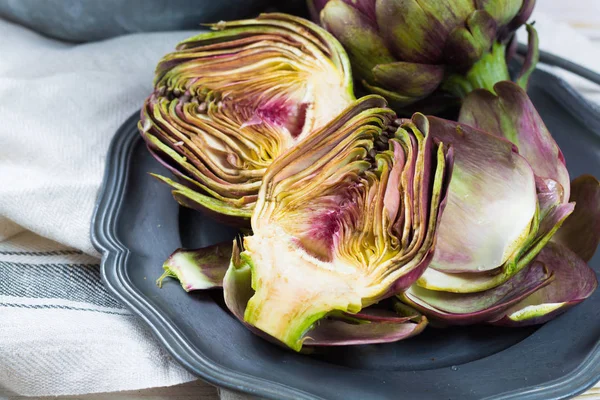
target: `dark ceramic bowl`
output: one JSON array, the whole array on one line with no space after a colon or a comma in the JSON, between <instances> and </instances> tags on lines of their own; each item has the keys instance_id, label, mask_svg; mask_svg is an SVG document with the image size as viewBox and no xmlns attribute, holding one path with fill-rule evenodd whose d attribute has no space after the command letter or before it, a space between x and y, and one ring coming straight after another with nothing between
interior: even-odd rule
<instances>
[{"instance_id":1,"label":"dark ceramic bowl","mask_svg":"<svg viewBox=\"0 0 600 400\"><path fill-rule=\"evenodd\" d=\"M168 188L149 176L148 172L168 173L150 156L136 130L137 114L129 119L116 134L109 152L104 184L99 197L92 233L95 244L103 254L102 267L104 281L113 294L149 324L158 339L182 365L205 380L220 386L272 399L458 399L544 399L569 397L584 391L600 379L600 291L562 316L540 327L509 329L482 326L441 329L428 328L420 336L398 343L328 349L309 356L294 353L275 346L253 335L226 311L220 291L186 294L175 281L168 281L161 290L153 282L162 273L161 264L175 248L203 246L233 238L235 231L188 209L180 208L172 198ZM564 152L571 177L587 172L600 177L600 111L585 101L564 82L546 72L536 71L532 77L530 96ZM589 265L600 272L600 256L596 255Z\"/></svg>"}]
</instances>

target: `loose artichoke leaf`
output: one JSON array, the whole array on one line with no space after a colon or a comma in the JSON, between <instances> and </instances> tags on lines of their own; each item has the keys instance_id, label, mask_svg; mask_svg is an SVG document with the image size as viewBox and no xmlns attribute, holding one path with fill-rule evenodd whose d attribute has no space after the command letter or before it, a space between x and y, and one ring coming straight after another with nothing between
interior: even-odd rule
<instances>
[{"instance_id":1,"label":"loose artichoke leaf","mask_svg":"<svg viewBox=\"0 0 600 400\"><path fill-rule=\"evenodd\" d=\"M527 321L531 323L533 320L539 321L542 317L550 315L555 311L560 309L568 303L547 303L543 304L525 306L506 316L509 320L514 322L519 326L524 326L527 324L517 324ZM500 321L495 321L495 325L503 325ZM535 324L542 323L540 322L535 322Z\"/></svg>"},{"instance_id":2,"label":"loose artichoke leaf","mask_svg":"<svg viewBox=\"0 0 600 400\"><path fill-rule=\"evenodd\" d=\"M598 285L596 274L578 255L562 244L549 242L536 257L535 262L543 263L555 278L550 284L536 291L504 312L499 318L495 318L492 323L497 325L512 326L523 326L543 323L561 314L571 307L583 301L591 295Z\"/></svg>"},{"instance_id":3,"label":"loose artichoke leaf","mask_svg":"<svg viewBox=\"0 0 600 400\"><path fill-rule=\"evenodd\" d=\"M399 296L405 301L429 317L451 324L470 324L487 321L495 317L502 312L553 281L554 277L547 271L542 263L535 263L523 269L499 286L485 291L474 293L456 293L433 291L414 285Z\"/></svg>"},{"instance_id":4,"label":"loose artichoke leaf","mask_svg":"<svg viewBox=\"0 0 600 400\"><path fill-rule=\"evenodd\" d=\"M168 277L178 279L182 287L186 292L214 288L222 287L223 283L223 279L230 263L232 251L232 242L226 242L198 249L178 249L166 259L163 265L164 272L162 276L158 278L156 282L160 288L164 280Z\"/></svg>"},{"instance_id":5,"label":"loose artichoke leaf","mask_svg":"<svg viewBox=\"0 0 600 400\"><path fill-rule=\"evenodd\" d=\"M441 272L464 273L473 273L493 270L503 265L514 252L521 247L527 238L536 209L536 192L534 176L526 160L514 151L513 145L507 141L465 125L459 124L434 117L428 117L432 136L451 146L454 151L454 166L448 194L448 203L441 218L434 259L431 267Z\"/></svg>"},{"instance_id":6,"label":"loose artichoke leaf","mask_svg":"<svg viewBox=\"0 0 600 400\"><path fill-rule=\"evenodd\" d=\"M426 317L420 316L418 322L407 321L399 323L381 322L368 322L356 324L351 324L343 321L328 319L323 319L319 321L314 329L308 332L304 340L305 346L335 346L358 345L388 343L394 342L412 337L418 334L424 330L428 322Z\"/></svg>"},{"instance_id":7,"label":"loose artichoke leaf","mask_svg":"<svg viewBox=\"0 0 600 400\"><path fill-rule=\"evenodd\" d=\"M569 197L569 175L565 165L564 156L525 91L516 84L508 81L497 83L494 87L495 95L485 89L479 89L472 92L464 99L458 121L508 140L517 146L521 155L529 162L535 175L544 178L550 178L562 185L564 192L562 202L566 202Z\"/></svg>"},{"instance_id":8,"label":"loose artichoke leaf","mask_svg":"<svg viewBox=\"0 0 600 400\"><path fill-rule=\"evenodd\" d=\"M573 212L558 231L552 239L554 242L559 243L572 250L584 261L589 261L594 254L600 241L600 182L594 177L590 175L582 175L571 182L571 186L570 201L575 202L575 208Z\"/></svg>"},{"instance_id":9,"label":"loose artichoke leaf","mask_svg":"<svg viewBox=\"0 0 600 400\"><path fill-rule=\"evenodd\" d=\"M227 216L238 217L245 219L251 218L253 203L248 206L236 207L228 203L200 193L193 190L170 179L156 174L151 174L152 176L174 188L173 193L174 196L181 196L198 207L195 207L200 210L205 209ZM190 203L182 204L183 206L189 207Z\"/></svg>"}]
</instances>

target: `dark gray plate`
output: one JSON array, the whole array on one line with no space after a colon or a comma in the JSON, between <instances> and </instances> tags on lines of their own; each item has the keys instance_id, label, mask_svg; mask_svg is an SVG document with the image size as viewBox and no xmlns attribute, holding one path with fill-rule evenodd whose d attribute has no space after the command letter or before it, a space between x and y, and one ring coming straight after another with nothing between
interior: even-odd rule
<instances>
[{"instance_id":1,"label":"dark gray plate","mask_svg":"<svg viewBox=\"0 0 600 400\"><path fill-rule=\"evenodd\" d=\"M545 399L571 397L591 387L600 377L600 291L564 315L538 328L504 329L493 327L454 328L442 330L427 328L423 334L400 343L330 349L310 356L292 353L270 344L253 335L225 310L220 291L186 294L175 281L166 282L161 290L153 283L161 273L162 262L177 247L196 247L234 238L235 231L189 210L178 207L166 186L148 176L148 172L167 173L147 152L136 130L137 115L133 115L117 132L108 155L106 173L93 222L92 236L96 246L103 254L102 270L105 283L114 294L150 325L156 336L177 360L189 370L214 384L272 399ZM600 113L562 81L542 71L535 72L529 94L562 148L572 177L587 173L600 177ZM600 256L596 255L590 265L600 272Z\"/></svg>"}]
</instances>

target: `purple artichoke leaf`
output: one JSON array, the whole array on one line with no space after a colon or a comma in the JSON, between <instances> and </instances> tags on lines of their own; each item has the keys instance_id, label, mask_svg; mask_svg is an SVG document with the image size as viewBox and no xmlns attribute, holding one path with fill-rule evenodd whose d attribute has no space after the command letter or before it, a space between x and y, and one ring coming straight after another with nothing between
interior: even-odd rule
<instances>
[{"instance_id":1,"label":"purple artichoke leaf","mask_svg":"<svg viewBox=\"0 0 600 400\"><path fill-rule=\"evenodd\" d=\"M530 264L561 226L574 209L574 203L556 204L545 211L545 217L540 220L540 210L537 208L528 233L518 247L509 256L500 267L487 273L455 273L443 271L439 271L434 268L430 268L416 281L419 286L432 290L460 293L471 293L491 289L501 284Z\"/></svg>"},{"instance_id":2,"label":"purple artichoke leaf","mask_svg":"<svg viewBox=\"0 0 600 400\"><path fill-rule=\"evenodd\" d=\"M573 212L553 237L553 241L567 247L577 254L581 259L587 262L591 259L597 249L600 238L600 184L596 178L590 175L583 175L571 181L570 201L575 202L575 207Z\"/></svg>"},{"instance_id":3,"label":"purple artichoke leaf","mask_svg":"<svg viewBox=\"0 0 600 400\"><path fill-rule=\"evenodd\" d=\"M510 141L516 145L521 155L529 162L536 176L556 180L563 188L563 203L569 199L570 182L563 155L525 91L516 84L511 82L499 82L494 87L495 95L483 89L474 91L464 100L459 117L459 122L463 123L504 138Z\"/></svg>"},{"instance_id":4,"label":"purple artichoke leaf","mask_svg":"<svg viewBox=\"0 0 600 400\"><path fill-rule=\"evenodd\" d=\"M549 284L554 279L542 263L533 263L528 267L521 270L512 277L500 285L488 290L474 293L454 293L430 290L414 285L399 296L403 300L433 320L440 321L450 325L463 325L484 322L494 318L508 308L517 303L541 288Z\"/></svg>"},{"instance_id":5,"label":"purple artichoke leaf","mask_svg":"<svg viewBox=\"0 0 600 400\"><path fill-rule=\"evenodd\" d=\"M427 318L421 315L418 322L407 321L399 323L373 321L360 324L350 324L339 320L329 319L323 319L317 322L316 326L312 330L308 332L304 340L305 346L336 346L359 345L389 343L407 339L418 334L423 331L427 324Z\"/></svg>"},{"instance_id":6,"label":"purple artichoke leaf","mask_svg":"<svg viewBox=\"0 0 600 400\"><path fill-rule=\"evenodd\" d=\"M528 163L515 151L511 143L468 126L429 116L431 134L437 139L452 146L454 154L453 172L449 187L448 202L440 222L435 254L432 266L435 270L456 273L475 273L493 270L501 266L515 249L523 243L536 210L536 197L535 178Z\"/></svg>"},{"instance_id":7,"label":"purple artichoke leaf","mask_svg":"<svg viewBox=\"0 0 600 400\"><path fill-rule=\"evenodd\" d=\"M232 242L225 242L214 245L197 249L178 249L166 259L163 265L164 273L156 282L159 287L162 287L163 282L167 277L176 278L186 292L215 288L219 288L223 286L223 279L230 263L232 251Z\"/></svg>"},{"instance_id":8,"label":"purple artichoke leaf","mask_svg":"<svg viewBox=\"0 0 600 400\"><path fill-rule=\"evenodd\" d=\"M537 255L535 263L543 263L550 273L554 275L552 282L536 291L508 309L499 316L492 319L491 323L496 325L511 326L524 326L544 323L563 313L569 308L581 302L591 295L598 285L596 274L578 255L562 244L550 242Z\"/></svg>"},{"instance_id":9,"label":"purple artichoke leaf","mask_svg":"<svg viewBox=\"0 0 600 400\"><path fill-rule=\"evenodd\" d=\"M416 310L393 297L363 309L359 313L352 314L345 312L333 312L327 315L329 319L334 319L356 324L373 322L384 323L392 323L399 324L410 321L416 322L420 321L422 315Z\"/></svg>"},{"instance_id":10,"label":"purple artichoke leaf","mask_svg":"<svg viewBox=\"0 0 600 400\"><path fill-rule=\"evenodd\" d=\"M441 219L435 255L431 265L417 281L417 285L430 290L457 293L473 293L491 289L503 283L531 263L573 210L573 203L561 204L562 187L550 179L542 179L535 177L529 165L516 151L515 146L506 140L465 125L430 117L432 134L438 139L453 146L455 155L454 170L449 189L448 204ZM525 185L515 190L517 184Z\"/></svg>"}]
</instances>

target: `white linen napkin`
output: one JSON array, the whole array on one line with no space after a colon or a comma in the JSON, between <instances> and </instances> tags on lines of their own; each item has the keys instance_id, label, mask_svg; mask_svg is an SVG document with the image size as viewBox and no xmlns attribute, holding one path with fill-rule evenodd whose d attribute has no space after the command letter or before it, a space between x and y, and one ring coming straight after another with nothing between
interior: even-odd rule
<instances>
[{"instance_id":1,"label":"white linen napkin","mask_svg":"<svg viewBox=\"0 0 600 400\"><path fill-rule=\"evenodd\" d=\"M15 394L33 396L77 394L118 391L177 384L195 379L170 358L141 323L108 294L99 280L97 253L92 247L89 237L91 215L104 169L104 162L111 137L124 120L138 109L151 88L154 67L161 56L172 50L177 42L193 32L136 34L94 43L74 45L48 39L19 26L0 20L0 172L0 322L0 387ZM562 24L545 24L542 17L537 15L542 46L591 68L600 65L600 51ZM238 395L222 390L222 399L237 399ZM587 88L589 84L567 77L576 87ZM563 30L559 40L552 39L559 28Z\"/></svg>"},{"instance_id":2,"label":"white linen napkin","mask_svg":"<svg viewBox=\"0 0 600 400\"><path fill-rule=\"evenodd\" d=\"M141 322L108 294L100 281L97 254L89 241L90 219L104 170L104 162L111 137L124 120L137 110L152 88L153 70L159 58L192 32L137 34L95 43L74 45L48 39L19 26L0 19L0 179L0 387L20 395L54 395L117 391L178 384L196 379L171 359Z\"/></svg>"}]
</instances>

